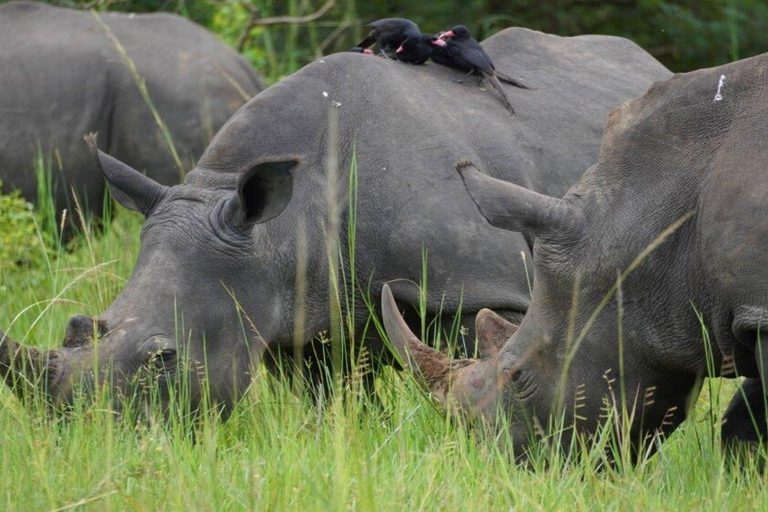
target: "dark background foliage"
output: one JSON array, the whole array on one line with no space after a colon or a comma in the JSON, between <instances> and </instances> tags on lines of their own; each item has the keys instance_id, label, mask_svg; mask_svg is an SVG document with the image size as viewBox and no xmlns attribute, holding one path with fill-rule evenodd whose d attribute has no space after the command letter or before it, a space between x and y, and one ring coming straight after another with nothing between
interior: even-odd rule
<instances>
[{"instance_id":1,"label":"dark background foliage","mask_svg":"<svg viewBox=\"0 0 768 512\"><path fill-rule=\"evenodd\" d=\"M768 0L445 0L330 0L332 5L324 15L310 23L255 26L244 35L244 29L255 20L281 15L302 16L310 15L326 4L325 0L89 0L48 0L55 4L110 10L145 12L167 11L181 14L215 31L234 46L238 47L273 81L321 55L342 50L352 45L364 32L364 23L383 17L407 17L416 21L425 32L436 32L460 23L468 26L481 40L506 27L521 26L559 35L602 34L618 35L632 39L674 71L684 71L716 65L768 51Z\"/></svg>"}]
</instances>

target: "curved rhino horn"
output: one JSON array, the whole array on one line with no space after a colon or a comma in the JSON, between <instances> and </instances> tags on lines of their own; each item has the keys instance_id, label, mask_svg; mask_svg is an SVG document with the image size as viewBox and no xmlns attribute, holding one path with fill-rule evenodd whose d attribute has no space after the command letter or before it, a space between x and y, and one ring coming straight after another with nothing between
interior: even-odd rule
<instances>
[{"instance_id":1,"label":"curved rhino horn","mask_svg":"<svg viewBox=\"0 0 768 512\"><path fill-rule=\"evenodd\" d=\"M463 180L466 189L476 204L481 214L494 226L513 231L531 233L537 236L549 234L567 234L578 231L581 227L581 215L571 204L563 200L538 193L515 184L497 179L483 173L470 161L461 161L455 166Z\"/></svg>"},{"instance_id":2,"label":"curved rhino horn","mask_svg":"<svg viewBox=\"0 0 768 512\"><path fill-rule=\"evenodd\" d=\"M389 286L385 284L382 291L382 311L383 321L391 346L407 368L420 378L421 383L423 384L438 397L444 397L448 388L448 376L451 366L451 360L444 354L422 343L409 328L399 312L393 295Z\"/></svg>"},{"instance_id":3,"label":"curved rhino horn","mask_svg":"<svg viewBox=\"0 0 768 512\"><path fill-rule=\"evenodd\" d=\"M24 346L13 340L0 330L0 375L6 383L18 396L23 397L25 390L31 391L48 390L49 379L56 374L55 370L58 353L54 351L41 351L34 348Z\"/></svg>"},{"instance_id":4,"label":"curved rhino horn","mask_svg":"<svg viewBox=\"0 0 768 512\"><path fill-rule=\"evenodd\" d=\"M385 284L382 291L382 313L384 325L392 347L408 369L416 375L418 380L444 405L453 402L463 411L473 415L487 408L497 397L501 385L495 371L496 356L487 360L467 359L453 359L421 342L410 329L401 315L389 286Z\"/></svg>"}]
</instances>

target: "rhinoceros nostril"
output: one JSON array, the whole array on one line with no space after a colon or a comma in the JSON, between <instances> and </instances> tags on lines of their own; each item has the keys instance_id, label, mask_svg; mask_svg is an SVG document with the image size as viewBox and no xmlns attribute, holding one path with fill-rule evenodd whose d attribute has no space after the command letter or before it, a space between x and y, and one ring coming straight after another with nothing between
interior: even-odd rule
<instances>
[{"instance_id":1,"label":"rhinoceros nostril","mask_svg":"<svg viewBox=\"0 0 768 512\"><path fill-rule=\"evenodd\" d=\"M99 319L98 322L98 335L100 338L106 335L109 331L108 325L107 324L105 320Z\"/></svg>"},{"instance_id":2,"label":"rhinoceros nostril","mask_svg":"<svg viewBox=\"0 0 768 512\"><path fill-rule=\"evenodd\" d=\"M95 324L93 318L83 315L76 315L69 320L63 346L69 348L73 348L82 346L92 342L94 338L102 336L106 331L106 326L102 320Z\"/></svg>"}]
</instances>

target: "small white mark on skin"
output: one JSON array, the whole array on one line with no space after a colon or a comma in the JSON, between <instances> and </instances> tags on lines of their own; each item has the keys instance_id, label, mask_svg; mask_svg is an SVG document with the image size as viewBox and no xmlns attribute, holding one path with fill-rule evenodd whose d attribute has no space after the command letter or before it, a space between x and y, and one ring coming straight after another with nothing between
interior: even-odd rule
<instances>
[{"instance_id":1,"label":"small white mark on skin","mask_svg":"<svg viewBox=\"0 0 768 512\"><path fill-rule=\"evenodd\" d=\"M722 94L722 89L725 85L726 77L725 75L721 75L719 80L717 92L714 98L714 102L718 102L722 100L723 98Z\"/></svg>"},{"instance_id":2,"label":"small white mark on skin","mask_svg":"<svg viewBox=\"0 0 768 512\"><path fill-rule=\"evenodd\" d=\"M341 106L341 103L334 101L332 101L332 106L337 108Z\"/></svg>"},{"instance_id":3,"label":"small white mark on skin","mask_svg":"<svg viewBox=\"0 0 768 512\"><path fill-rule=\"evenodd\" d=\"M329 97L328 96L328 93L324 91L322 93L325 98Z\"/></svg>"}]
</instances>

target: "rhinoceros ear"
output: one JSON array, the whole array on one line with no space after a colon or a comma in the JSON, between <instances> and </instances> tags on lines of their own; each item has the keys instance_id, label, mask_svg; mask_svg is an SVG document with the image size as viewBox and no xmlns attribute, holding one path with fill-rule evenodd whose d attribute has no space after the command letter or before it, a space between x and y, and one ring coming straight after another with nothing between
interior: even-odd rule
<instances>
[{"instance_id":1,"label":"rhinoceros ear","mask_svg":"<svg viewBox=\"0 0 768 512\"><path fill-rule=\"evenodd\" d=\"M481 172L471 162L463 161L455 166L462 177L466 189L476 204L482 215L493 225L500 228L532 234L536 236L564 234L570 234L580 226L581 215L568 203L563 200L541 194L512 183L493 178Z\"/></svg>"},{"instance_id":2,"label":"rhinoceros ear","mask_svg":"<svg viewBox=\"0 0 768 512\"><path fill-rule=\"evenodd\" d=\"M134 169L98 149L97 140L97 134L92 133L84 137L92 154L96 157L102 172L106 180L112 195L117 202L126 208L136 211L148 216L157 204L167 193L168 188L158 183Z\"/></svg>"},{"instance_id":3,"label":"rhinoceros ear","mask_svg":"<svg viewBox=\"0 0 768 512\"><path fill-rule=\"evenodd\" d=\"M297 158L285 158L287 159L262 161L247 171L240 177L237 187L237 207L240 218L246 227L265 222L281 214L291 200L293 185L293 178L290 171L301 161Z\"/></svg>"}]
</instances>

